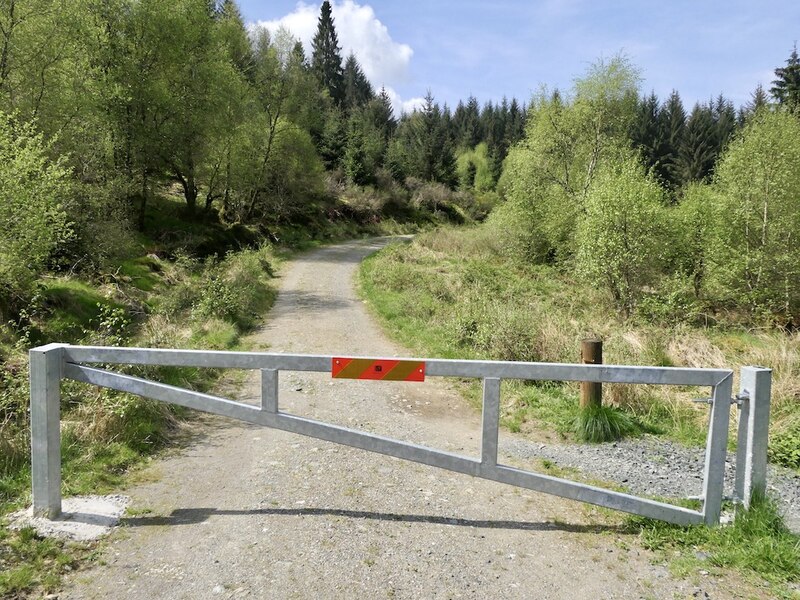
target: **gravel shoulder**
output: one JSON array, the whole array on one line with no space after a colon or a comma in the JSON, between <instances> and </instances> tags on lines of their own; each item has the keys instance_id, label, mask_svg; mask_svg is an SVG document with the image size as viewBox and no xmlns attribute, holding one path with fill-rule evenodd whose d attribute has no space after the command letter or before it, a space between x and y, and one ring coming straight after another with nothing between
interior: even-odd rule
<instances>
[{"instance_id":1,"label":"gravel shoulder","mask_svg":"<svg viewBox=\"0 0 800 600\"><path fill-rule=\"evenodd\" d=\"M210 417L191 445L152 464L139 484L125 491L133 501L122 527L105 543L97 566L74 574L58 598L171 598L692 598L769 597L733 576L702 575L678 580L603 512L581 504L283 432L250 426ZM284 268L278 298L265 326L253 336L256 344L270 351L401 357L407 353L387 340L352 290L357 263L390 240L379 239L336 245L302 255ZM281 410L463 454L479 455L480 420L446 381L395 383L333 380L320 374L291 373L280 376ZM543 457L540 446L503 434L503 460L534 465ZM260 389L254 375L234 394L237 400L255 402Z\"/></svg>"}]
</instances>

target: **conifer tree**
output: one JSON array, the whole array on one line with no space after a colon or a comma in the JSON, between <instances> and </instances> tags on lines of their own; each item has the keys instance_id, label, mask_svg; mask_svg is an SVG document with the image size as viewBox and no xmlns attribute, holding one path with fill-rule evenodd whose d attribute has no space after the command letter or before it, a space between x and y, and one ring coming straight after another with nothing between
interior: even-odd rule
<instances>
[{"instance_id":1,"label":"conifer tree","mask_svg":"<svg viewBox=\"0 0 800 600\"><path fill-rule=\"evenodd\" d=\"M800 58L798 55L796 42L792 51L786 62L786 67L780 67L775 70L776 79L772 81L773 85L770 91L773 96L781 106L785 106L790 112L800 112Z\"/></svg>"},{"instance_id":2,"label":"conifer tree","mask_svg":"<svg viewBox=\"0 0 800 600\"><path fill-rule=\"evenodd\" d=\"M509 111L506 134L509 147L517 143L524 136L525 118L525 106L520 107L515 97L513 97L509 107Z\"/></svg>"},{"instance_id":3,"label":"conifer tree","mask_svg":"<svg viewBox=\"0 0 800 600\"><path fill-rule=\"evenodd\" d=\"M242 75L252 82L254 62L253 53L245 24L238 7L233 0L224 0L217 13L218 31L227 53L230 61Z\"/></svg>"},{"instance_id":4,"label":"conifer tree","mask_svg":"<svg viewBox=\"0 0 800 600\"><path fill-rule=\"evenodd\" d=\"M712 110L712 114L716 130L715 137L716 137L715 160L721 154L737 127L736 112L732 102L726 99L720 94L714 103Z\"/></svg>"},{"instance_id":5,"label":"conifer tree","mask_svg":"<svg viewBox=\"0 0 800 600\"><path fill-rule=\"evenodd\" d=\"M746 105L747 110L750 114L754 114L769 104L769 99L761 83L759 84L751 95L751 100Z\"/></svg>"},{"instance_id":6,"label":"conifer tree","mask_svg":"<svg viewBox=\"0 0 800 600\"><path fill-rule=\"evenodd\" d=\"M394 116L391 100L384 86L376 98L369 103L369 107L373 122L382 132L387 143L396 130L397 122Z\"/></svg>"},{"instance_id":7,"label":"conifer tree","mask_svg":"<svg viewBox=\"0 0 800 600\"><path fill-rule=\"evenodd\" d=\"M465 107L465 112L461 131L460 132L458 144L467 148L473 148L480 142L483 137L481 129L481 116L478 101L474 96L470 96Z\"/></svg>"},{"instance_id":8,"label":"conifer tree","mask_svg":"<svg viewBox=\"0 0 800 600\"><path fill-rule=\"evenodd\" d=\"M344 105L346 110L350 111L365 106L375 95L372 87L365 75L354 54L351 52L346 61L343 74L344 88Z\"/></svg>"},{"instance_id":9,"label":"conifer tree","mask_svg":"<svg viewBox=\"0 0 800 600\"><path fill-rule=\"evenodd\" d=\"M665 183L672 189L679 187L682 182L682 170L680 162L680 153L685 133L686 123L686 114L679 93L674 89L663 106L659 116L663 146L660 162L662 166Z\"/></svg>"},{"instance_id":10,"label":"conifer tree","mask_svg":"<svg viewBox=\"0 0 800 600\"><path fill-rule=\"evenodd\" d=\"M649 96L641 99L637 102L637 107L630 134L633 147L640 151L645 165L663 179L663 175L658 168L661 162L663 149L662 144L661 128L659 120L660 111L658 98L652 91Z\"/></svg>"},{"instance_id":11,"label":"conifer tree","mask_svg":"<svg viewBox=\"0 0 800 600\"><path fill-rule=\"evenodd\" d=\"M325 0L322 4L316 33L312 41L313 55L312 53L311 67L323 89L327 90L336 104L341 105L344 100L345 89L341 55L337 36L334 25L334 20L331 14L332 9L329 1Z\"/></svg>"},{"instance_id":12,"label":"conifer tree","mask_svg":"<svg viewBox=\"0 0 800 600\"><path fill-rule=\"evenodd\" d=\"M686 125L679 153L679 161L681 173L681 182L685 184L694 181L702 181L708 178L713 168L717 153L717 138L711 105L695 104Z\"/></svg>"}]
</instances>

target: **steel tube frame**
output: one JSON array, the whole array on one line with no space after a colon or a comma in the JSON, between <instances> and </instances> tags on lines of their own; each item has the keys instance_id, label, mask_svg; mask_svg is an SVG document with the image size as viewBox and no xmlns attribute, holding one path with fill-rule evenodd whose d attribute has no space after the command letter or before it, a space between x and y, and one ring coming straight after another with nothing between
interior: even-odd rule
<instances>
[{"instance_id":1,"label":"steel tube frame","mask_svg":"<svg viewBox=\"0 0 800 600\"><path fill-rule=\"evenodd\" d=\"M60 453L58 449L58 385L62 377L274 428L542 492L680 524L718 523L721 505L732 375L730 370L657 367L444 360L425 360L427 376L475 377L483 379L483 413L481 455L479 460L281 412L278 400L279 371L330 372L332 356L237 352L95 347L51 345L31 350L32 443L34 479L34 509L54 517L60 513ZM524 379L704 386L712 387L713 403L708 435L702 511L696 511L649 499L497 464L501 379ZM261 372L261 404L255 406L85 365L79 363L134 364L254 369Z\"/></svg>"}]
</instances>

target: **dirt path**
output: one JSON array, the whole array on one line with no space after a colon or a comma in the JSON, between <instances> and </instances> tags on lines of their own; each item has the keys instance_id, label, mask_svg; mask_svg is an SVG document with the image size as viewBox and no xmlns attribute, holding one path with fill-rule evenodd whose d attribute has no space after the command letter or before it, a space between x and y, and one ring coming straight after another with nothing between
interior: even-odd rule
<instances>
[{"instance_id":1,"label":"dirt path","mask_svg":"<svg viewBox=\"0 0 800 600\"><path fill-rule=\"evenodd\" d=\"M134 511L104 550L99 566L76 574L58 598L188 598L597 598L734 598L734 583L699 574L691 580L676 580L629 536L591 523L592 511L576 503L299 436L215 419L196 443L151 467L148 481L130 490ZM269 324L256 334L256 342L274 351L390 356L406 354L384 337L353 292L353 279L359 260L385 243L385 239L343 244L306 254L287 266ZM405 384L335 381L320 374L287 374L280 379L281 409L461 453L478 454L480 421L444 383ZM250 377L241 397L255 399L259 389L256 379Z\"/></svg>"}]
</instances>

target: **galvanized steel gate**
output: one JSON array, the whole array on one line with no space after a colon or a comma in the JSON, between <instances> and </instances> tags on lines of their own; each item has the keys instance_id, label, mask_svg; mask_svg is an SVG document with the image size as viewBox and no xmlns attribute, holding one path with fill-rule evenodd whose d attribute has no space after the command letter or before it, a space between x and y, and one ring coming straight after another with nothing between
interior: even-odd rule
<instances>
[{"instance_id":1,"label":"galvanized steel gate","mask_svg":"<svg viewBox=\"0 0 800 600\"><path fill-rule=\"evenodd\" d=\"M483 379L483 410L481 458L463 456L289 414L279 410L278 381L280 371L336 372L338 358L330 356L188 350L77 346L52 344L30 350L33 501L34 514L57 518L61 512L60 401L60 380L69 379L204 411L470 475L679 524L718 524L723 500L724 472L731 402L740 406L735 497L747 506L754 493L764 492L771 370L755 367L742 368L740 393L732 399L732 370L654 367L449 360L418 360L427 376L474 378ZM498 442L500 383L504 379L605 382L709 387L711 411L706 451L701 511L506 466L498 463ZM92 367L85 364L113 364L250 369L261 371L261 403L256 406ZM371 359L382 364L389 359Z\"/></svg>"}]
</instances>

